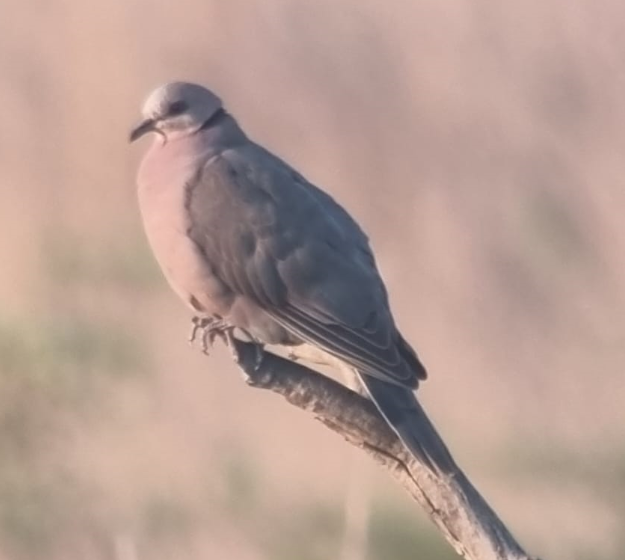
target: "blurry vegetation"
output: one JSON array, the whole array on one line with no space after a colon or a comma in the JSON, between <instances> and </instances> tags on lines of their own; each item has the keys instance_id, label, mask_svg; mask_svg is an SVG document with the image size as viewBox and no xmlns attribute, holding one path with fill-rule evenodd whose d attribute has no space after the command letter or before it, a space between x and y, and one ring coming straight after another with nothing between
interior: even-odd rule
<instances>
[{"instance_id":1,"label":"blurry vegetation","mask_svg":"<svg viewBox=\"0 0 625 560\"><path fill-rule=\"evenodd\" d=\"M3 124L0 155L2 293L0 325L0 560L149 560L224 557L229 540L244 541L245 558L312 560L335 559L340 548L344 504L332 494L335 480L313 497L300 473L284 471L279 450L283 440L251 427L245 411L259 396L252 391L231 396L218 376L205 383L206 362L180 361L180 339L164 344L172 322L162 301L173 302L142 233L132 188L141 147L128 149L125 139L142 97L159 81L188 78L214 87L251 136L277 152L347 206L371 236L401 327L429 366L432 378L423 388L461 463L477 448L485 451L476 462L511 494L521 482L540 508L515 509L529 549L547 560L625 558L624 532L603 523L605 517L625 519L625 417L624 208L625 82L622 78L625 4L615 0L533 3L358 2L269 0L260 2L210 0L96 3L71 0L60 7L13 1L10 18L0 18ZM383 500L375 501L370 521L369 560L455 558L429 526L420 528L410 513ZM241 439L262 436L275 461L265 466L233 436L230 449L204 451L226 425ZM603 515L593 520L570 508L567 483L592 493ZM271 489L284 475L306 495L290 504L272 500ZM335 461L314 434L301 451L305 461ZM72 435L100 421L115 433L73 442ZM536 521L536 512L552 520L568 514L578 522L554 527ZM118 424L114 415L118 389L129 412ZM549 511L543 511L540 492L545 484L555 494ZM155 383L130 396L123 390L136 379ZM176 470L177 462L198 465L197 480ZM286 422L266 418L271 428L298 437ZM534 549L533 540L550 545L549 553ZM119 533L131 552L116 550ZM175 463L161 466L150 453Z\"/></svg>"},{"instance_id":2,"label":"blurry vegetation","mask_svg":"<svg viewBox=\"0 0 625 560\"><path fill-rule=\"evenodd\" d=\"M188 536L197 525L197 514L190 505L184 503L179 499L169 496L155 495L148 497L146 502L140 510L141 524L140 535L145 542L150 543L157 547L168 541L178 541Z\"/></svg>"},{"instance_id":3,"label":"blurry vegetation","mask_svg":"<svg viewBox=\"0 0 625 560\"><path fill-rule=\"evenodd\" d=\"M557 272L564 273L574 271L576 267L583 268L589 264L589 260L593 255L580 220L574 214L575 210L563 196L557 196L551 191L545 189L535 193L524 201L526 206L521 208L523 212L526 229L526 240L520 240L520 248L528 251L528 256L536 261L536 265L544 265L549 272Z\"/></svg>"},{"instance_id":4,"label":"blurry vegetation","mask_svg":"<svg viewBox=\"0 0 625 560\"><path fill-rule=\"evenodd\" d=\"M0 533L2 537L2 549L19 559L35 560L50 558L64 558L69 544L79 535L89 535L101 524L95 512L91 495L72 474L56 469L52 472L46 472L29 463L7 467L6 463L0 470Z\"/></svg>"},{"instance_id":5,"label":"blurry vegetation","mask_svg":"<svg viewBox=\"0 0 625 560\"><path fill-rule=\"evenodd\" d=\"M213 510L217 507L219 513L213 511L222 523L228 517L248 539L256 541L268 560L329 560L337 557L343 545L345 513L344 506L340 501L318 501L313 498L294 500L288 503L277 502L268 488L263 494L262 476L253 462L253 457L240 448L225 454L220 476L211 486L222 489L223 494L220 500L214 496L208 500L207 509ZM441 537L431 531L429 526L422 527L423 517L414 512L401 507L380 496L374 499L368 530L368 560L411 560L417 555L434 560L452 560L457 558Z\"/></svg>"},{"instance_id":6,"label":"blurry vegetation","mask_svg":"<svg viewBox=\"0 0 625 560\"><path fill-rule=\"evenodd\" d=\"M113 237L103 240L88 238L60 227L50 234L42 236L41 259L44 268L44 272L50 281L70 287L78 283L83 283L94 288L105 286L112 287L124 287L144 290L160 286L162 281L162 275L144 239L131 236L124 239Z\"/></svg>"},{"instance_id":7,"label":"blurry vegetation","mask_svg":"<svg viewBox=\"0 0 625 560\"><path fill-rule=\"evenodd\" d=\"M615 449L609 454L588 448L585 453L574 452L569 448L552 444L548 447L541 446L537 441L521 447L510 445L505 452L501 452L493 467L503 477L511 481L524 481L539 479L544 483L556 486L574 484L589 491L599 500L604 502L607 507L620 509L621 516L625 517L625 449Z\"/></svg>"},{"instance_id":8,"label":"blurry vegetation","mask_svg":"<svg viewBox=\"0 0 625 560\"><path fill-rule=\"evenodd\" d=\"M340 503L320 503L312 500L302 503L283 505L284 511L272 511L271 503L264 503L258 511L263 517L250 525L256 528L257 537L270 560L328 560L337 557L342 547L344 535L344 506ZM441 537L431 531L429 526L423 526L420 516L380 498L374 501L368 527L367 560L409 560L420 557L436 560L453 560L458 558Z\"/></svg>"},{"instance_id":9,"label":"blurry vegetation","mask_svg":"<svg viewBox=\"0 0 625 560\"><path fill-rule=\"evenodd\" d=\"M277 511L271 518L263 520L262 525L264 529L257 537L269 560L290 560L294 559L309 560L323 560L336 558L340 549L342 526L343 509L340 504L313 504L291 505L285 507L283 511Z\"/></svg>"},{"instance_id":10,"label":"blurry vegetation","mask_svg":"<svg viewBox=\"0 0 625 560\"><path fill-rule=\"evenodd\" d=\"M384 560L389 557L395 560L411 560L416 557L429 558L437 560L456 560L458 557L440 535L435 534L427 528L420 525L419 517L414 512L405 510L388 502L380 500L373 506L370 530L370 553L369 560Z\"/></svg>"},{"instance_id":11,"label":"blurry vegetation","mask_svg":"<svg viewBox=\"0 0 625 560\"><path fill-rule=\"evenodd\" d=\"M97 501L81 481L80 475L69 470L60 460L66 439L65 431L73 421L89 422L100 404L104 402L102 391L110 383L147 371L147 359L136 338L117 327L77 313L16 319L11 321L5 316L0 326L0 463L0 549L18 559L67 558L67 551L77 545L72 541L95 538L97 533L105 530L97 512Z\"/></svg>"},{"instance_id":12,"label":"blurry vegetation","mask_svg":"<svg viewBox=\"0 0 625 560\"><path fill-rule=\"evenodd\" d=\"M254 466L253 461L248 454L232 449L225 453L225 459L219 470L222 478L221 489L220 506L232 515L243 519L251 517L255 512L261 499L260 490L262 483L258 469Z\"/></svg>"},{"instance_id":13,"label":"blurry vegetation","mask_svg":"<svg viewBox=\"0 0 625 560\"><path fill-rule=\"evenodd\" d=\"M41 405L46 401L52 406L72 404L78 406L92 395L102 376L114 378L146 370L146 358L134 336L120 331L119 327L79 316L57 316L48 318L35 318L29 321L22 319L13 323L0 324L0 382L4 387L0 394L0 400L11 394L8 405L18 407L26 414L31 409L38 410L34 403ZM1 413L7 413L6 406Z\"/></svg>"}]
</instances>

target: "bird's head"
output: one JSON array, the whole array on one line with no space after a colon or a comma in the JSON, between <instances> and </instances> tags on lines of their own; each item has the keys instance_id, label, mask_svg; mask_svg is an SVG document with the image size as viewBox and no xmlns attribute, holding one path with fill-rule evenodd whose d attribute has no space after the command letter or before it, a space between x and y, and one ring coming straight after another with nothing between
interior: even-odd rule
<instances>
[{"instance_id":1,"label":"bird's head","mask_svg":"<svg viewBox=\"0 0 625 560\"><path fill-rule=\"evenodd\" d=\"M223 110L221 99L209 90L199 85L183 82L171 82L157 88L151 93L143 104L142 111L143 120L130 132L130 143L150 132L155 132L162 136L164 142L176 138L190 135L198 131L211 119Z\"/></svg>"}]
</instances>

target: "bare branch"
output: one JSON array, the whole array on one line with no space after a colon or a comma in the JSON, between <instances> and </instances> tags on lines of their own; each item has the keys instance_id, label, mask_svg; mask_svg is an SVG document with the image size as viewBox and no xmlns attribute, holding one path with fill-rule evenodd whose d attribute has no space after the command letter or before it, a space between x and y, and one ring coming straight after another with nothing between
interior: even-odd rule
<instances>
[{"instance_id":1,"label":"bare branch","mask_svg":"<svg viewBox=\"0 0 625 560\"><path fill-rule=\"evenodd\" d=\"M291 404L314 414L316 418L351 443L363 449L388 470L423 508L458 554L468 560L539 560L524 551L505 526L455 463L450 473L435 474L420 463L407 452L395 434L380 415L372 402L335 381L304 366L265 352L261 365L256 369L257 351L255 345L235 340L233 354L251 386L271 390L281 395ZM429 428L440 439L430 422Z\"/></svg>"}]
</instances>

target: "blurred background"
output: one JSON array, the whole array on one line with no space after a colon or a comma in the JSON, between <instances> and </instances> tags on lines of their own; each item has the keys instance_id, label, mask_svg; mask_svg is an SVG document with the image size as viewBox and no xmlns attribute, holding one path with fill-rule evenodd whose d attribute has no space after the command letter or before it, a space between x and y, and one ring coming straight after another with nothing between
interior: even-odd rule
<instances>
[{"instance_id":1,"label":"blurred background","mask_svg":"<svg viewBox=\"0 0 625 560\"><path fill-rule=\"evenodd\" d=\"M126 136L148 91L163 82L181 78L206 84L221 95L249 135L277 153L344 204L370 233L400 326L431 372L419 396L464 470L528 551L549 560L617 559L625 556L625 227L623 223L625 160L625 4L616 0L552 0L548 2L324 0L159 0L29 2L0 0L0 263L0 559L128 560L224 558L282 560L456 558L420 510L370 459L276 396L246 387L221 346L208 358L186 344L190 315L161 279L143 236L133 180L147 141L129 147Z\"/></svg>"}]
</instances>

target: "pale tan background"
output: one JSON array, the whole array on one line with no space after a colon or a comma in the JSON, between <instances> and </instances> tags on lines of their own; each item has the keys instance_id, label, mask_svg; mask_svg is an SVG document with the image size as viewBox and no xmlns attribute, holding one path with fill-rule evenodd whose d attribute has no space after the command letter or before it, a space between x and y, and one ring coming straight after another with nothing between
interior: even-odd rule
<instances>
[{"instance_id":1,"label":"pale tan background","mask_svg":"<svg viewBox=\"0 0 625 560\"><path fill-rule=\"evenodd\" d=\"M624 558L625 485L625 229L622 218L625 201L625 5L617 0L486 1L382 0L138 0L30 2L5 0L0 3L0 263L0 559L331 559L345 548L344 504L351 485L363 493L367 559L453 558L423 516L384 475L322 427L273 396L246 387L220 347L209 359L186 345L188 314L162 281L144 241L135 200L134 173L145 145L128 146L127 133L148 90L169 79L189 79L214 87L251 136L277 152L348 207L372 237L400 325L432 373L419 395L463 467L527 548L549 560Z\"/></svg>"}]
</instances>

